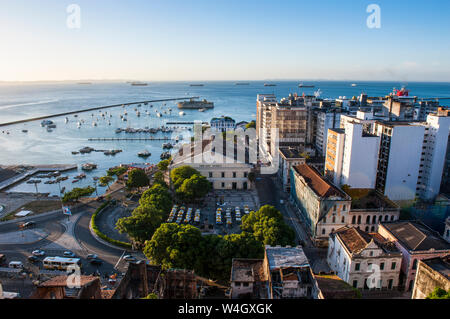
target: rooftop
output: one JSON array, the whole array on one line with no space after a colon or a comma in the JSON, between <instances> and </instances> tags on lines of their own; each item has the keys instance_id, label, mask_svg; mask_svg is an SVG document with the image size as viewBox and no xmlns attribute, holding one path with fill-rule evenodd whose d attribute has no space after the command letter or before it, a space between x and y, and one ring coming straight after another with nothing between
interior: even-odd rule
<instances>
[{"instance_id":1,"label":"rooftop","mask_svg":"<svg viewBox=\"0 0 450 319\"><path fill-rule=\"evenodd\" d=\"M384 208L397 209L400 207L392 201L387 197L373 189L353 188L341 187L352 199L352 209L375 209Z\"/></svg>"},{"instance_id":2,"label":"rooftop","mask_svg":"<svg viewBox=\"0 0 450 319\"><path fill-rule=\"evenodd\" d=\"M68 281L69 276L57 276L40 284L39 287L65 287L69 284ZM98 277L92 276L87 276L81 275L80 277L80 281L79 283L81 287L96 280L98 280Z\"/></svg>"},{"instance_id":3,"label":"rooftop","mask_svg":"<svg viewBox=\"0 0 450 319\"><path fill-rule=\"evenodd\" d=\"M393 222L382 222L381 225L387 229L405 248L411 251L426 251L431 249L438 250L450 250L450 243L446 242L440 235L419 221L397 221Z\"/></svg>"},{"instance_id":4,"label":"rooftop","mask_svg":"<svg viewBox=\"0 0 450 319\"><path fill-rule=\"evenodd\" d=\"M449 280L450 280L450 255L446 255L448 256L435 258L420 260L434 270L438 272Z\"/></svg>"},{"instance_id":5,"label":"rooftop","mask_svg":"<svg viewBox=\"0 0 450 319\"><path fill-rule=\"evenodd\" d=\"M343 134L345 133L345 129L339 128L329 128L329 130L339 134Z\"/></svg>"},{"instance_id":6,"label":"rooftop","mask_svg":"<svg viewBox=\"0 0 450 319\"><path fill-rule=\"evenodd\" d=\"M321 292L325 299L342 299L357 298L357 293L354 288L344 281L335 275L313 275Z\"/></svg>"},{"instance_id":7,"label":"rooftop","mask_svg":"<svg viewBox=\"0 0 450 319\"><path fill-rule=\"evenodd\" d=\"M346 199L349 198L347 194L336 187L328 181L324 179L324 178L316 169L312 167L307 164L303 164L297 166L293 168L299 175L303 177L305 181L308 185L318 196L323 197L330 197L334 196L341 197Z\"/></svg>"},{"instance_id":8,"label":"rooftop","mask_svg":"<svg viewBox=\"0 0 450 319\"><path fill-rule=\"evenodd\" d=\"M269 265L270 271L286 268L298 268L309 267L309 262L301 246L293 247L285 246L287 247L279 247L281 246L274 247L266 245L265 249Z\"/></svg>"},{"instance_id":9,"label":"rooftop","mask_svg":"<svg viewBox=\"0 0 450 319\"><path fill-rule=\"evenodd\" d=\"M299 150L295 148L291 148L290 147L286 148L279 148L279 151L282 156L287 159L299 159L304 158Z\"/></svg>"},{"instance_id":10,"label":"rooftop","mask_svg":"<svg viewBox=\"0 0 450 319\"><path fill-rule=\"evenodd\" d=\"M350 253L357 254L364 250L372 241L380 248L387 253L400 253L393 243L390 242L377 233L373 233L375 234L365 232L355 227L346 226L339 229L332 234L332 236L338 236Z\"/></svg>"},{"instance_id":11,"label":"rooftop","mask_svg":"<svg viewBox=\"0 0 450 319\"><path fill-rule=\"evenodd\" d=\"M265 281L263 266L263 259L233 259L232 264L231 281L246 282L250 282Z\"/></svg>"}]
</instances>

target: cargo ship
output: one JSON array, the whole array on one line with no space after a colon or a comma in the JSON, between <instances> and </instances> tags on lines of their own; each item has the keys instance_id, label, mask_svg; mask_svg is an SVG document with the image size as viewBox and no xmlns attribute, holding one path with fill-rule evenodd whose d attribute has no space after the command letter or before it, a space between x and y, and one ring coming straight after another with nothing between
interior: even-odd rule
<instances>
[{"instance_id":1,"label":"cargo ship","mask_svg":"<svg viewBox=\"0 0 450 319\"><path fill-rule=\"evenodd\" d=\"M300 83L299 86L301 88L313 88L316 86L312 85L306 85L302 83Z\"/></svg>"},{"instance_id":2,"label":"cargo ship","mask_svg":"<svg viewBox=\"0 0 450 319\"><path fill-rule=\"evenodd\" d=\"M191 87L202 87L205 85L203 84L190 84Z\"/></svg>"},{"instance_id":3,"label":"cargo ship","mask_svg":"<svg viewBox=\"0 0 450 319\"><path fill-rule=\"evenodd\" d=\"M148 85L147 83L139 82L131 82L131 85L134 86L148 86Z\"/></svg>"},{"instance_id":4,"label":"cargo ship","mask_svg":"<svg viewBox=\"0 0 450 319\"><path fill-rule=\"evenodd\" d=\"M275 84L265 83L264 86L267 87L273 87L277 85Z\"/></svg>"},{"instance_id":5,"label":"cargo ship","mask_svg":"<svg viewBox=\"0 0 450 319\"><path fill-rule=\"evenodd\" d=\"M178 108L181 109L209 109L214 108L214 104L213 102L209 102L205 99L201 101L198 101L194 99L190 99L189 101L179 102L178 104Z\"/></svg>"}]
</instances>

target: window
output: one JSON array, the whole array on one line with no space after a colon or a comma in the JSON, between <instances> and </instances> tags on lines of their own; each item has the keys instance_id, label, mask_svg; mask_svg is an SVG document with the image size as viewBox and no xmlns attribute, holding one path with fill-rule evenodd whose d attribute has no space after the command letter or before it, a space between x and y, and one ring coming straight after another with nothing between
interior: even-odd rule
<instances>
[{"instance_id":1,"label":"window","mask_svg":"<svg viewBox=\"0 0 450 319\"><path fill-rule=\"evenodd\" d=\"M326 234L325 233L325 229L323 227L322 231L322 235Z\"/></svg>"},{"instance_id":2,"label":"window","mask_svg":"<svg viewBox=\"0 0 450 319\"><path fill-rule=\"evenodd\" d=\"M366 226L365 229L366 232L370 231L369 230L369 226Z\"/></svg>"},{"instance_id":3,"label":"window","mask_svg":"<svg viewBox=\"0 0 450 319\"><path fill-rule=\"evenodd\" d=\"M212 178L213 177L213 173L211 172L209 172L209 178Z\"/></svg>"},{"instance_id":4,"label":"window","mask_svg":"<svg viewBox=\"0 0 450 319\"><path fill-rule=\"evenodd\" d=\"M415 270L417 269L418 258L417 260L416 258L413 262L413 264L412 269Z\"/></svg>"},{"instance_id":5,"label":"window","mask_svg":"<svg viewBox=\"0 0 450 319\"><path fill-rule=\"evenodd\" d=\"M352 224L356 224L356 216L353 216L352 219Z\"/></svg>"},{"instance_id":6,"label":"window","mask_svg":"<svg viewBox=\"0 0 450 319\"><path fill-rule=\"evenodd\" d=\"M387 214L385 217L385 221L388 221L389 220L389 216Z\"/></svg>"},{"instance_id":7,"label":"window","mask_svg":"<svg viewBox=\"0 0 450 319\"><path fill-rule=\"evenodd\" d=\"M244 287L248 287L249 285L249 283L248 282L244 282L243 285Z\"/></svg>"},{"instance_id":8,"label":"window","mask_svg":"<svg viewBox=\"0 0 450 319\"><path fill-rule=\"evenodd\" d=\"M360 263L356 263L355 266L355 271L359 271L360 269Z\"/></svg>"},{"instance_id":9,"label":"window","mask_svg":"<svg viewBox=\"0 0 450 319\"><path fill-rule=\"evenodd\" d=\"M358 216L358 225L361 224L361 216Z\"/></svg>"},{"instance_id":10,"label":"window","mask_svg":"<svg viewBox=\"0 0 450 319\"><path fill-rule=\"evenodd\" d=\"M233 172L233 178L236 178L237 177L237 173L235 172Z\"/></svg>"},{"instance_id":11,"label":"window","mask_svg":"<svg viewBox=\"0 0 450 319\"><path fill-rule=\"evenodd\" d=\"M221 187L224 188L225 188L225 183L221 183Z\"/></svg>"},{"instance_id":12,"label":"window","mask_svg":"<svg viewBox=\"0 0 450 319\"><path fill-rule=\"evenodd\" d=\"M383 261L381 264L380 262L380 270L384 270L384 265L385 265Z\"/></svg>"},{"instance_id":13,"label":"window","mask_svg":"<svg viewBox=\"0 0 450 319\"><path fill-rule=\"evenodd\" d=\"M336 218L334 215L332 218L332 223L334 224L336 222Z\"/></svg>"},{"instance_id":14,"label":"window","mask_svg":"<svg viewBox=\"0 0 450 319\"><path fill-rule=\"evenodd\" d=\"M337 210L337 206L335 205L334 204L333 211L336 211Z\"/></svg>"},{"instance_id":15,"label":"window","mask_svg":"<svg viewBox=\"0 0 450 319\"><path fill-rule=\"evenodd\" d=\"M392 262L391 266L391 270L395 270L396 268L396 262Z\"/></svg>"},{"instance_id":16,"label":"window","mask_svg":"<svg viewBox=\"0 0 450 319\"><path fill-rule=\"evenodd\" d=\"M393 214L391 217L391 221L394 221L395 217Z\"/></svg>"},{"instance_id":17,"label":"window","mask_svg":"<svg viewBox=\"0 0 450 319\"><path fill-rule=\"evenodd\" d=\"M222 178L225 178L225 172L222 172L221 175Z\"/></svg>"},{"instance_id":18,"label":"window","mask_svg":"<svg viewBox=\"0 0 450 319\"><path fill-rule=\"evenodd\" d=\"M370 216L367 216L366 220L366 224L370 224Z\"/></svg>"},{"instance_id":19,"label":"window","mask_svg":"<svg viewBox=\"0 0 450 319\"><path fill-rule=\"evenodd\" d=\"M343 209L341 210L345 211L346 209L346 205L343 205Z\"/></svg>"},{"instance_id":20,"label":"window","mask_svg":"<svg viewBox=\"0 0 450 319\"><path fill-rule=\"evenodd\" d=\"M248 178L248 172L244 172L244 178Z\"/></svg>"},{"instance_id":21,"label":"window","mask_svg":"<svg viewBox=\"0 0 450 319\"><path fill-rule=\"evenodd\" d=\"M355 280L353 282L353 288L357 288L358 284L358 282L359 281Z\"/></svg>"},{"instance_id":22,"label":"window","mask_svg":"<svg viewBox=\"0 0 450 319\"><path fill-rule=\"evenodd\" d=\"M345 217L343 215L341 222L344 223L345 223Z\"/></svg>"}]
</instances>

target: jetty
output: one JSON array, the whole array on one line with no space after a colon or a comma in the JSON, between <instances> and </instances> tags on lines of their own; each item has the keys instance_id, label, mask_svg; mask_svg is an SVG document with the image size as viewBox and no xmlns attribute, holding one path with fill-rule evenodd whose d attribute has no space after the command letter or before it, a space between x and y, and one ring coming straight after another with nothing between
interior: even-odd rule
<instances>
[{"instance_id":1,"label":"jetty","mask_svg":"<svg viewBox=\"0 0 450 319\"><path fill-rule=\"evenodd\" d=\"M198 123L194 122L167 122L166 125L189 125L200 124L198 121ZM203 124L207 125L210 123L206 122L201 122L201 124Z\"/></svg>"},{"instance_id":2,"label":"jetty","mask_svg":"<svg viewBox=\"0 0 450 319\"><path fill-rule=\"evenodd\" d=\"M42 116L26 119L9 122L4 123L0 123L0 127L11 125L47 119L51 118L64 116L71 115L88 112L104 109L111 108L141 104L149 103L153 103L183 100L197 99L200 97L186 97L182 98L171 98L167 99L151 100L136 102L124 103L111 105L94 107L75 111L71 111Z\"/></svg>"},{"instance_id":3,"label":"jetty","mask_svg":"<svg viewBox=\"0 0 450 319\"><path fill-rule=\"evenodd\" d=\"M53 172L57 171L60 172L64 172L77 169L79 167L76 165L53 165L55 166L50 166L34 167L20 174L14 176L0 183L0 192L15 185L21 182L25 179L38 173L49 172Z\"/></svg>"}]
</instances>

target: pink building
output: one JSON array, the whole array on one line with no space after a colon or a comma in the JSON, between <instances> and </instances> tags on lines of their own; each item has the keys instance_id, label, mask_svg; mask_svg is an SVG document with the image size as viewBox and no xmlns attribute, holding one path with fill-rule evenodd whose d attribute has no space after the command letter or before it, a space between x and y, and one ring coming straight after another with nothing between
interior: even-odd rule
<instances>
[{"instance_id":1,"label":"pink building","mask_svg":"<svg viewBox=\"0 0 450 319\"><path fill-rule=\"evenodd\" d=\"M390 241L394 241L397 247L401 252L403 256L401 268L400 285L404 290L412 291L413 287L419 260L428 259L438 257L442 257L450 253L450 244L445 241L439 234L428 227L424 224L418 221L396 221L394 222L381 223L378 229L379 234Z\"/></svg>"}]
</instances>

